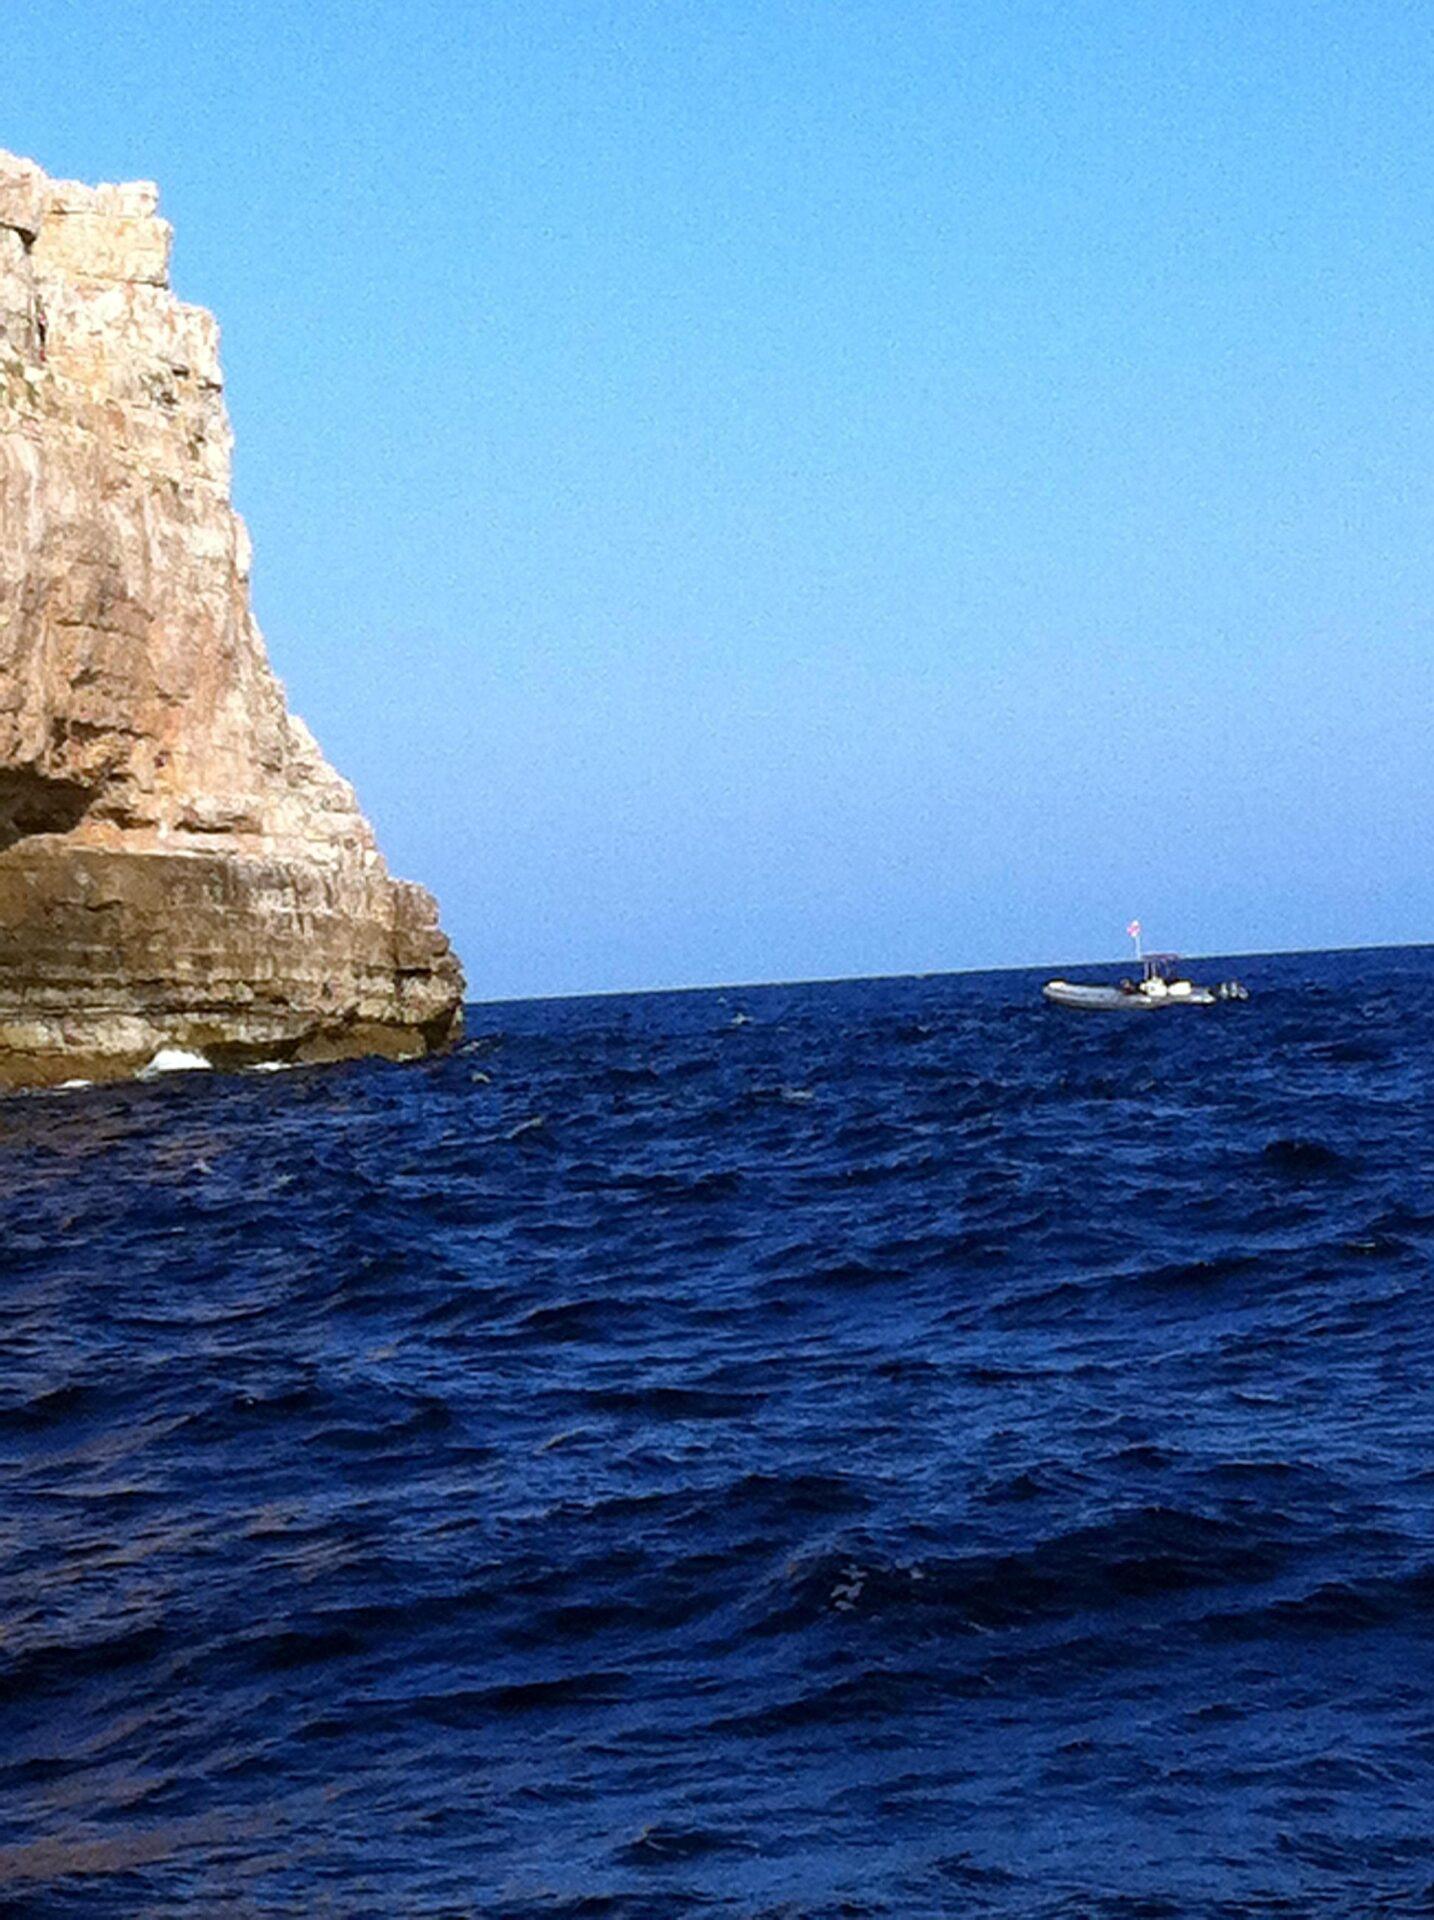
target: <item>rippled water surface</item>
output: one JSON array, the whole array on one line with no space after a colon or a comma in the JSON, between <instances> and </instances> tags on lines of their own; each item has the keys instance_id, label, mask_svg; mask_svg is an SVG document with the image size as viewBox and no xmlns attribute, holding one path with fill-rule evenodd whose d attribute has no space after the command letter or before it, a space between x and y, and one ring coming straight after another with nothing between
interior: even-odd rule
<instances>
[{"instance_id":1,"label":"rippled water surface","mask_svg":"<svg viewBox=\"0 0 1434 1920\"><path fill-rule=\"evenodd\" d=\"M1244 961L1250 1005L1131 1018L1043 1008L1035 975L1009 974L474 1008L464 1051L421 1067L360 1066L13 1098L0 1105L0 1912L19 1915L650 1916L1364 1916L1434 1912L1433 950Z\"/></svg>"}]
</instances>

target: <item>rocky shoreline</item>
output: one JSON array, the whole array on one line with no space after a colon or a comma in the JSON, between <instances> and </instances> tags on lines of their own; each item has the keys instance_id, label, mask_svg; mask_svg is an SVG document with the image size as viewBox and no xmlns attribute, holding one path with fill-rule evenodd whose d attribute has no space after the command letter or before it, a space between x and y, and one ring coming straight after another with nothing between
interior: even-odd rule
<instances>
[{"instance_id":1,"label":"rocky shoreline","mask_svg":"<svg viewBox=\"0 0 1434 1920\"><path fill-rule=\"evenodd\" d=\"M33 163L0 153L0 1088L129 1075L166 1047L200 1051L217 1066L377 1054L405 1058L448 1044L460 1031L463 976L426 890L391 878L354 795L286 704L249 606L249 540L228 496L231 442L212 315L177 300L167 285L170 235L150 183L91 188L48 179Z\"/></svg>"}]
</instances>

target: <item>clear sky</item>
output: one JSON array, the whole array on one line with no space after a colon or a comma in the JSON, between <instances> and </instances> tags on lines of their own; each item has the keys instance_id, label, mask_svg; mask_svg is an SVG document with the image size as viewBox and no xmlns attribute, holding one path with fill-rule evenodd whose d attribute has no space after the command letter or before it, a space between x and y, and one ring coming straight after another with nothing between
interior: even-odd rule
<instances>
[{"instance_id":1,"label":"clear sky","mask_svg":"<svg viewBox=\"0 0 1434 1920\"><path fill-rule=\"evenodd\" d=\"M0 141L69 178L155 177L176 230L175 287L219 313L237 445L236 498L255 535L257 609L291 699L362 796L396 870L435 887L477 996L1070 960L1118 953L1132 913L1157 943L1206 951L1434 938L1434 7L1391 0L1050 0L190 0L3 0Z\"/></svg>"}]
</instances>

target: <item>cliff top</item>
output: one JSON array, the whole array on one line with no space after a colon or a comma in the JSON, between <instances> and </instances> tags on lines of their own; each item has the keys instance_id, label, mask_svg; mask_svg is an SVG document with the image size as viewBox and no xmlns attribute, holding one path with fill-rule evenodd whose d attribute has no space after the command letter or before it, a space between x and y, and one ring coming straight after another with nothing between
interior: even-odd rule
<instances>
[{"instance_id":1,"label":"cliff top","mask_svg":"<svg viewBox=\"0 0 1434 1920\"><path fill-rule=\"evenodd\" d=\"M49 179L34 162L0 149L0 226L17 232L42 269L79 280L167 286L172 230L157 214L159 191L152 181L91 185Z\"/></svg>"}]
</instances>

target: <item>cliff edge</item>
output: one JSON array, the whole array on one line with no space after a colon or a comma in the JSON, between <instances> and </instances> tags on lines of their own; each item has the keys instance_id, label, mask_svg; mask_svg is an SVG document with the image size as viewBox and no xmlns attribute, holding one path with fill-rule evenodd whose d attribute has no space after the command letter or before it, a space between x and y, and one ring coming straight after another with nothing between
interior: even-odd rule
<instances>
[{"instance_id":1,"label":"cliff edge","mask_svg":"<svg viewBox=\"0 0 1434 1920\"><path fill-rule=\"evenodd\" d=\"M463 979L427 892L390 877L354 796L286 705L249 606L247 533L229 501L230 441L213 317L168 290L169 231L150 183L89 187L49 179L31 162L0 152L0 1087L129 1074L164 1047L203 1051L214 1064L424 1053L458 1032Z\"/></svg>"}]
</instances>

